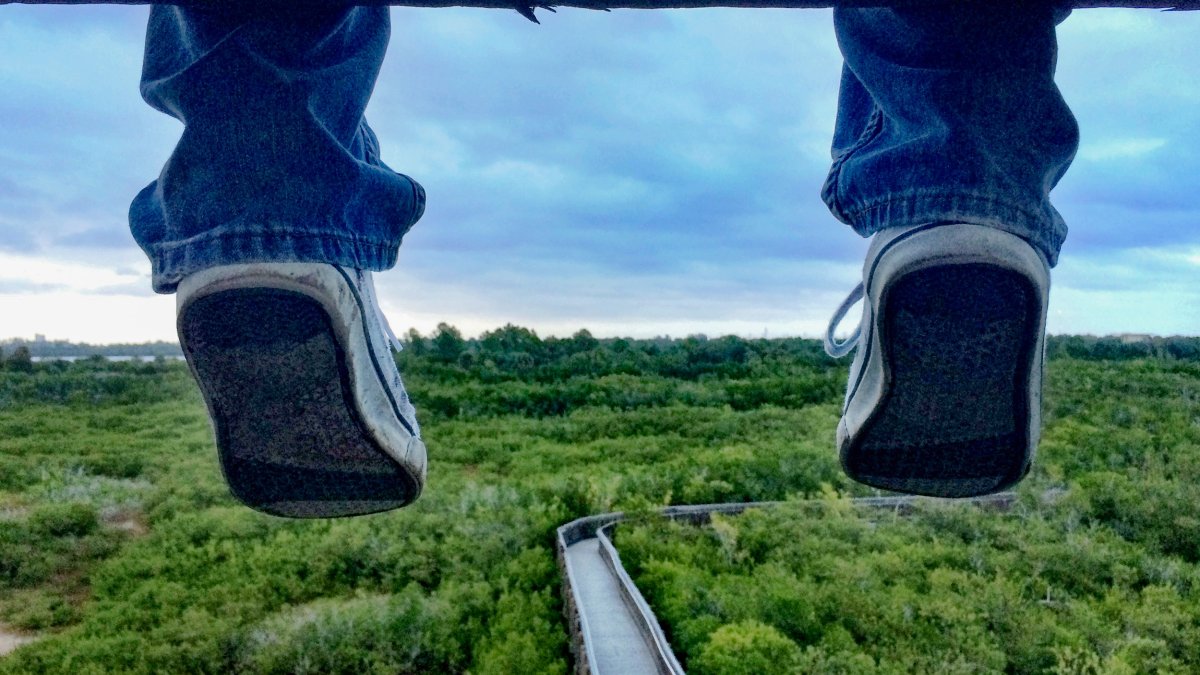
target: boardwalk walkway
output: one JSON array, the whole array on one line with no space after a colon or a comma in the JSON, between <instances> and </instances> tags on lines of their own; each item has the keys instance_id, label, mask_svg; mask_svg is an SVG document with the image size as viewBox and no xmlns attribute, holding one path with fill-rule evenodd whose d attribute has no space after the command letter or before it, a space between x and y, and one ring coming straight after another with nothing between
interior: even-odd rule
<instances>
[{"instance_id":1,"label":"boardwalk walkway","mask_svg":"<svg viewBox=\"0 0 1200 675\"><path fill-rule=\"evenodd\" d=\"M620 582L602 555L600 540L594 537L581 540L567 548L565 556L566 564L574 573L575 581L573 587L578 599L578 606L584 608L586 615L586 631L583 638L591 645L593 660L590 672L594 674L656 675L660 672L655 654L646 640L643 627L638 616L624 601Z\"/></svg>"}]
</instances>

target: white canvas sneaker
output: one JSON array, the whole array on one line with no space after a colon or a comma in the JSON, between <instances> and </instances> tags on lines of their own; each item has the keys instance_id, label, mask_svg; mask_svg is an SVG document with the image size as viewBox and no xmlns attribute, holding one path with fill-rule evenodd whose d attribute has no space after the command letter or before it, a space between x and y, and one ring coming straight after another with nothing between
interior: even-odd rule
<instances>
[{"instance_id":1,"label":"white canvas sneaker","mask_svg":"<svg viewBox=\"0 0 1200 675\"><path fill-rule=\"evenodd\" d=\"M837 437L842 467L851 478L879 488L940 497L970 497L1000 491L1020 481L1029 470L1039 437L1045 325L1049 286L1049 268L1043 256L1022 238L993 228L966 224L934 224L884 230L874 236L864 264L863 281L836 313L824 339L830 356L843 356L857 345ZM864 301L860 326L847 342L836 343L832 333L850 307L860 298Z\"/></svg>"},{"instance_id":2,"label":"white canvas sneaker","mask_svg":"<svg viewBox=\"0 0 1200 675\"><path fill-rule=\"evenodd\" d=\"M213 423L222 470L234 495L248 506L274 515L308 518L358 515L401 507L417 499L425 483L427 458L416 419L390 350L400 347L377 306L371 273L329 264L307 263L259 263L216 267L187 276L177 288L178 333L185 357L205 399Z\"/></svg>"}]
</instances>

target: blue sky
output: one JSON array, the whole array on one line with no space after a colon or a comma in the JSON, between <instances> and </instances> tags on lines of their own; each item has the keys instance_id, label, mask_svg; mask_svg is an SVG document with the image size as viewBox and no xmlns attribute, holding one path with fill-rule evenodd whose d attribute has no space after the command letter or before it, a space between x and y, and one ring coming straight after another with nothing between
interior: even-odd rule
<instances>
[{"instance_id":1,"label":"blue sky","mask_svg":"<svg viewBox=\"0 0 1200 675\"><path fill-rule=\"evenodd\" d=\"M585 326L598 335L817 335L858 276L866 243L827 213L818 195L828 164L840 64L829 12L816 10L560 11L535 25L505 10L394 8L392 45L367 116L381 138L385 162L422 182L430 196L426 215L405 240L396 269L376 279L392 325L428 331L444 320L472 334L510 322L561 336ZM173 298L149 291L148 264L126 231L128 200L158 173L182 127L144 104L136 93L147 7L2 6L0 15L0 335L98 341L174 339ZM1060 28L1059 84L1080 121L1083 141L1076 162L1053 196L1072 229L1053 280L1049 328L1057 333L1200 333L1200 49L1200 14L1108 9L1076 11Z\"/></svg>"}]
</instances>

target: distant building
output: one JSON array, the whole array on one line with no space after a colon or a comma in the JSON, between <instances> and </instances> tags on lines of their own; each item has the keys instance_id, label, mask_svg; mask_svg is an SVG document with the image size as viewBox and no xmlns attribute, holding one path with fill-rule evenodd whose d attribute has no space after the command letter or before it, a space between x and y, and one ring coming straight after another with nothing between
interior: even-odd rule
<instances>
[{"instance_id":1,"label":"distant building","mask_svg":"<svg viewBox=\"0 0 1200 675\"><path fill-rule=\"evenodd\" d=\"M35 344L42 344L46 343L46 338L44 334L35 334L34 339Z\"/></svg>"}]
</instances>

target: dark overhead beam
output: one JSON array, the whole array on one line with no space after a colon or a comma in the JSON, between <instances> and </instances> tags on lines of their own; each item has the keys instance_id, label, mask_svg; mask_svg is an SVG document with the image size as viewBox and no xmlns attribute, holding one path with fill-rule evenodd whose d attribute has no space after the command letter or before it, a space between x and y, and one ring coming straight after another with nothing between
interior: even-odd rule
<instances>
[{"instance_id":1,"label":"dark overhead beam","mask_svg":"<svg viewBox=\"0 0 1200 675\"><path fill-rule=\"evenodd\" d=\"M518 3L525 7L571 7L597 10L620 9L670 9L719 7L742 8L827 8L838 6L847 7L909 7L927 5L946 4L947 0L571 0L547 2L528 2L496 0L176 0L168 4L215 7L246 5L259 6L276 6L296 8L336 4L351 5L388 5L418 7L453 7L514 8ZM1171 10L1200 10L1200 0L1077 0L1070 4L1077 8L1121 7L1126 8L1151 8ZM13 4L117 4L132 5L155 4L150 0L0 0L0 5ZM992 0L998 2L1020 2L1023 0Z\"/></svg>"}]
</instances>

